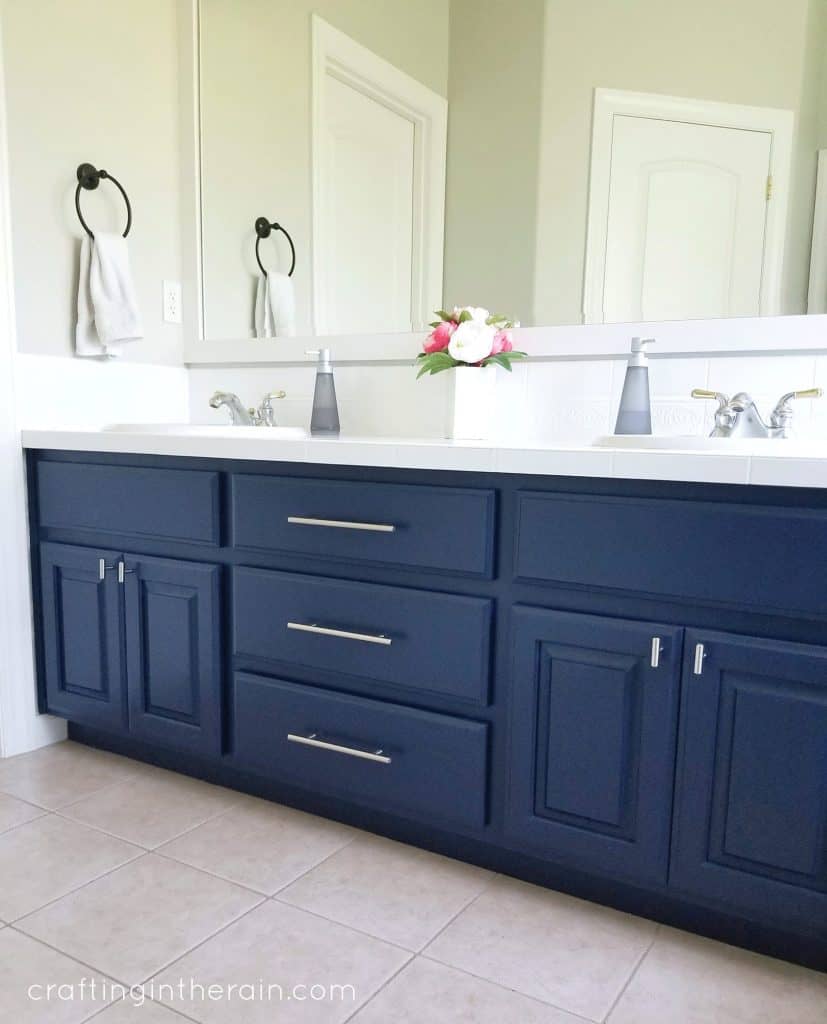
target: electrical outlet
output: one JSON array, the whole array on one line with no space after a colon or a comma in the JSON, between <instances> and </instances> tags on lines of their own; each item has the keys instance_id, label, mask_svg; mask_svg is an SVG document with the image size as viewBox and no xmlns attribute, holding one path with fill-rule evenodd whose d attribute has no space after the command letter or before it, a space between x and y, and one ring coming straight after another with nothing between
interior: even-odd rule
<instances>
[{"instance_id":1,"label":"electrical outlet","mask_svg":"<svg viewBox=\"0 0 827 1024\"><path fill-rule=\"evenodd\" d=\"M181 282L164 280L163 283L163 318L164 322L175 324L182 324L182 291Z\"/></svg>"}]
</instances>

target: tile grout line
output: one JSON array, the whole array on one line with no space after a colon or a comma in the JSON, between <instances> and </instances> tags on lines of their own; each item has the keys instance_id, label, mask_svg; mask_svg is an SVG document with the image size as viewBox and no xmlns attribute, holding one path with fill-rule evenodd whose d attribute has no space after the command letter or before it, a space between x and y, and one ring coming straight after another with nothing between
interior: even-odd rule
<instances>
[{"instance_id":1,"label":"tile grout line","mask_svg":"<svg viewBox=\"0 0 827 1024\"><path fill-rule=\"evenodd\" d=\"M44 947L103 978L109 984L129 989L129 985L115 978L91 964L63 950L40 938L31 935L9 924L8 928L17 934ZM115 1004L119 1000L112 1000L103 1006L96 1013L102 1012Z\"/></svg>"},{"instance_id":2,"label":"tile grout line","mask_svg":"<svg viewBox=\"0 0 827 1024\"><path fill-rule=\"evenodd\" d=\"M558 1004L550 1002L535 995L530 995L520 990L510 987L481 974L476 974L466 968L439 959L423 951L416 956L429 962L458 972L466 976L492 985L499 989L521 996L526 999L532 1000L540 1005L566 1014L586 1024L602 1024L604 1023L593 1018L585 1017L581 1014Z\"/></svg>"},{"instance_id":3,"label":"tile grout line","mask_svg":"<svg viewBox=\"0 0 827 1024\"><path fill-rule=\"evenodd\" d=\"M200 940L196 944L189 948L183 953L177 955L149 975L137 984L146 985L155 981L161 973L174 967L178 963L227 930L261 907L267 902L267 898L263 898L240 914L220 927L214 932ZM168 1009L167 1003L158 1003Z\"/></svg>"},{"instance_id":4,"label":"tile grout line","mask_svg":"<svg viewBox=\"0 0 827 1024\"><path fill-rule=\"evenodd\" d=\"M219 818L231 810L233 806L223 809L190 827L178 834L162 841L158 846L146 846L132 839L128 839L123 836L107 830L100 826L92 824L70 816L60 811L53 811L52 813L72 823L89 828L104 835L141 848L147 852L157 852L160 848L181 838L205 824Z\"/></svg>"},{"instance_id":5,"label":"tile grout line","mask_svg":"<svg viewBox=\"0 0 827 1024\"><path fill-rule=\"evenodd\" d=\"M77 893L108 876L125 867L136 863L148 855L152 851L147 851L142 848L136 848L141 851L133 857L108 869L102 873L74 888L20 915L6 924L10 927L14 927L23 934L29 934L21 928L16 927L25 919L55 904L61 900Z\"/></svg>"},{"instance_id":6,"label":"tile grout line","mask_svg":"<svg viewBox=\"0 0 827 1024\"><path fill-rule=\"evenodd\" d=\"M372 940L392 947L408 954L412 957L416 955L416 951L402 945L395 941L380 937L349 924L325 916L317 912L289 902L276 896L266 898L266 902L271 902L283 907L298 911L308 915L327 924L332 924Z\"/></svg>"},{"instance_id":7,"label":"tile grout line","mask_svg":"<svg viewBox=\"0 0 827 1024\"><path fill-rule=\"evenodd\" d=\"M621 987L602 1019L603 1024L608 1024L609 1019L625 994L646 958L653 947L660 933L660 925L656 925L651 941L638 959L625 982Z\"/></svg>"},{"instance_id":8,"label":"tile grout line","mask_svg":"<svg viewBox=\"0 0 827 1024\"><path fill-rule=\"evenodd\" d=\"M342 1024L346 1024L363 1011L383 991L401 974L417 959L417 954L412 953L379 987L350 1014L344 1018Z\"/></svg>"}]
</instances>

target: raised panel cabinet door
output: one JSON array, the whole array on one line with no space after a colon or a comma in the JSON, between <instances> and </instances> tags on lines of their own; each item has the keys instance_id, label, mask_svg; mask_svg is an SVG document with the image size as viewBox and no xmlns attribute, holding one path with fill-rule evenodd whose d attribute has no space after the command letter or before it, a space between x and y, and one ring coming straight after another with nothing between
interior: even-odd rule
<instances>
[{"instance_id":1,"label":"raised panel cabinet door","mask_svg":"<svg viewBox=\"0 0 827 1024\"><path fill-rule=\"evenodd\" d=\"M789 926L827 938L827 648L703 631L687 631L670 885L778 927Z\"/></svg>"},{"instance_id":2,"label":"raised panel cabinet door","mask_svg":"<svg viewBox=\"0 0 827 1024\"><path fill-rule=\"evenodd\" d=\"M519 606L513 612L513 663L509 786L507 829L523 848L546 859L636 881L665 882L667 874L683 629L661 624L614 619Z\"/></svg>"},{"instance_id":3,"label":"raised panel cabinet door","mask_svg":"<svg viewBox=\"0 0 827 1024\"><path fill-rule=\"evenodd\" d=\"M221 750L221 715L220 568L214 565L126 554L124 561L125 630L130 733L136 737L202 755L219 755Z\"/></svg>"},{"instance_id":4,"label":"raised panel cabinet door","mask_svg":"<svg viewBox=\"0 0 827 1024\"><path fill-rule=\"evenodd\" d=\"M113 551L51 543L40 543L41 627L46 704L48 712L82 724L121 730L125 725L119 603L120 598L116 570L119 554Z\"/></svg>"}]
</instances>

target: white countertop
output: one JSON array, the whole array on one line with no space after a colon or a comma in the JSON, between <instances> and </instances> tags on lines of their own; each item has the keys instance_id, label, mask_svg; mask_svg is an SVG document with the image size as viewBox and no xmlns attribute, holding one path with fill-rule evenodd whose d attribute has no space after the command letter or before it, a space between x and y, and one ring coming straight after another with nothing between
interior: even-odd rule
<instances>
[{"instance_id":1,"label":"white countertop","mask_svg":"<svg viewBox=\"0 0 827 1024\"><path fill-rule=\"evenodd\" d=\"M310 464L564 476L827 488L827 442L734 442L726 452L627 448L613 449L582 445L501 444L420 439L342 437L338 439L278 439L267 435L267 428L183 428L179 433L119 430L23 430L23 448L305 463Z\"/></svg>"}]
</instances>

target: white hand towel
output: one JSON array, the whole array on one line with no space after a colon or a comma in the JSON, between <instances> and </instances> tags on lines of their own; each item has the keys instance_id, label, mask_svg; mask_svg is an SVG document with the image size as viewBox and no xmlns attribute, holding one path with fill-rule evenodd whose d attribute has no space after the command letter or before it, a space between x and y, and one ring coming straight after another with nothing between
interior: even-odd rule
<instances>
[{"instance_id":1,"label":"white hand towel","mask_svg":"<svg viewBox=\"0 0 827 1024\"><path fill-rule=\"evenodd\" d=\"M120 354L120 344L144 337L130 268L127 242L121 235L99 232L94 240L84 237L81 244L78 302L78 317L76 331L76 353L81 356L116 356Z\"/></svg>"},{"instance_id":2,"label":"white hand towel","mask_svg":"<svg viewBox=\"0 0 827 1024\"><path fill-rule=\"evenodd\" d=\"M269 308L271 312L274 337L295 337L295 294L292 278L285 274L269 271L267 276Z\"/></svg>"},{"instance_id":3,"label":"white hand towel","mask_svg":"<svg viewBox=\"0 0 827 1024\"><path fill-rule=\"evenodd\" d=\"M270 305L268 279L266 275L261 275L258 279L256 289L254 321L256 339L263 339L273 337L272 315Z\"/></svg>"}]
</instances>

